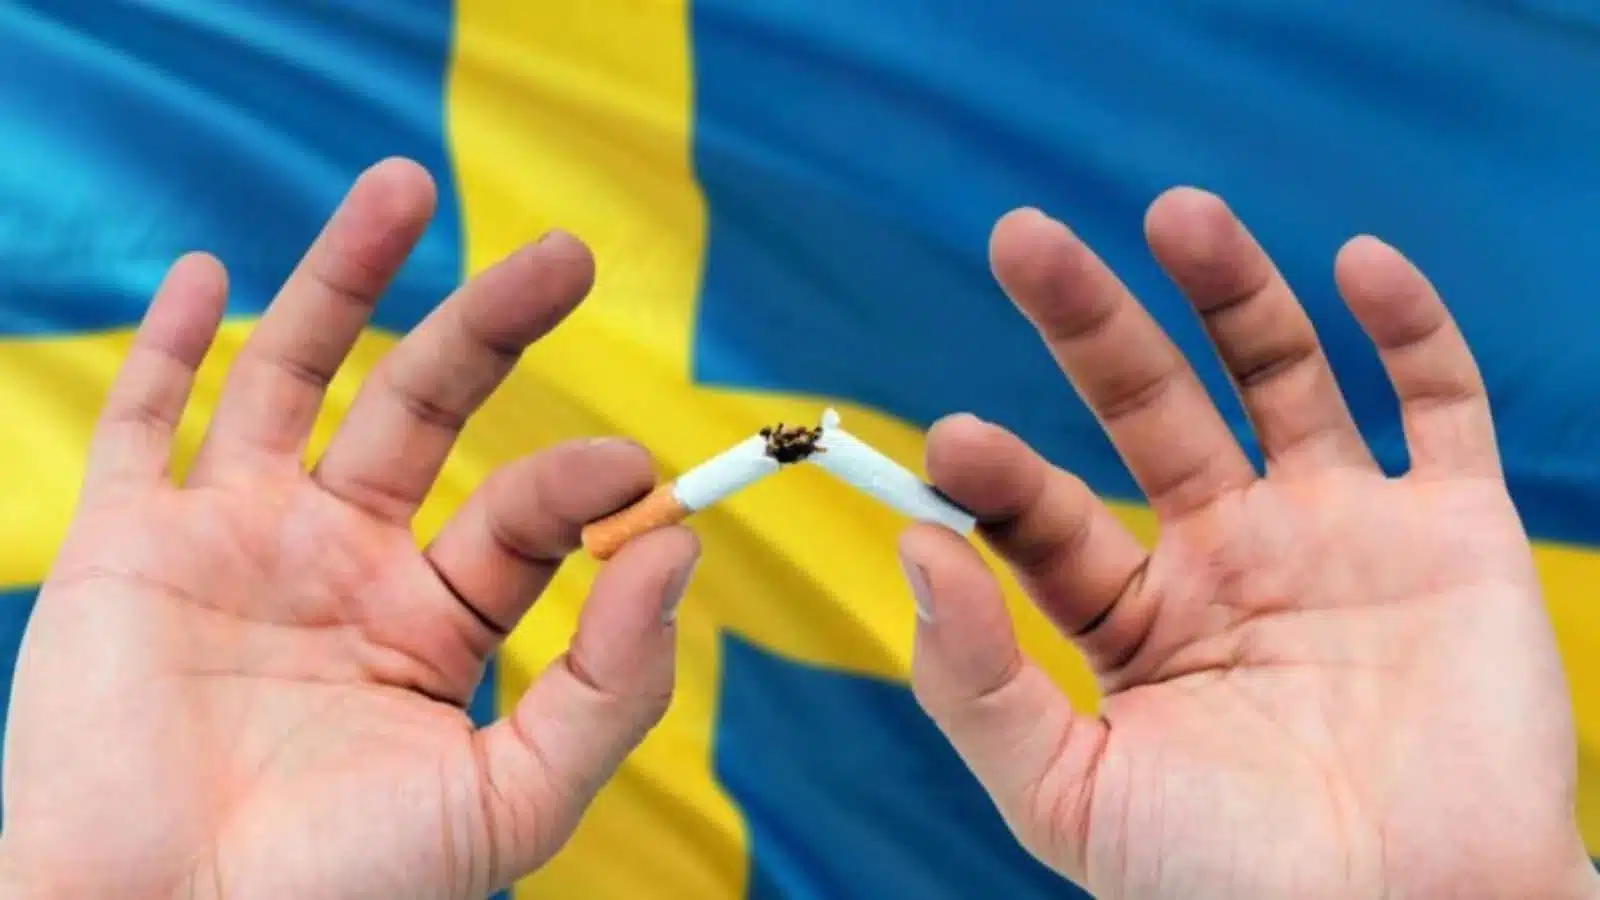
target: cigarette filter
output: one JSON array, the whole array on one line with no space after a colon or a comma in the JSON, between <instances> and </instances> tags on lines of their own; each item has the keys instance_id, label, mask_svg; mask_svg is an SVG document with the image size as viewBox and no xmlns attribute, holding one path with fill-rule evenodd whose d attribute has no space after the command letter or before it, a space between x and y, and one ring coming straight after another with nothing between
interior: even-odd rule
<instances>
[{"instance_id":1,"label":"cigarette filter","mask_svg":"<svg viewBox=\"0 0 1600 900\"><path fill-rule=\"evenodd\" d=\"M692 469L671 482L660 485L636 502L583 528L580 538L586 550L597 559L607 560L628 542L650 531L672 525L777 471L781 464L767 454L767 439L757 435L740 442Z\"/></svg>"},{"instance_id":2,"label":"cigarette filter","mask_svg":"<svg viewBox=\"0 0 1600 900\"><path fill-rule=\"evenodd\" d=\"M951 502L903 466L840 427L838 413L830 408L825 411L821 420L822 434L817 443L818 452L808 457L809 461L911 518L939 524L963 534L970 532L975 524L974 516Z\"/></svg>"}]
</instances>

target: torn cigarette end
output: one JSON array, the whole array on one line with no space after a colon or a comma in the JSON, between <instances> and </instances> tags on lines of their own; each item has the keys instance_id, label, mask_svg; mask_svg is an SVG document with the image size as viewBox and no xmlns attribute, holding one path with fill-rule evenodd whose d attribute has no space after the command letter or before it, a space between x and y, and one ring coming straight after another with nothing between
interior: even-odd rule
<instances>
[{"instance_id":1,"label":"torn cigarette end","mask_svg":"<svg viewBox=\"0 0 1600 900\"><path fill-rule=\"evenodd\" d=\"M628 542L648 532L678 523L687 518L692 511L676 497L675 483L669 482L659 485L643 498L620 510L585 526L581 532L581 544L595 559L608 560Z\"/></svg>"}]
</instances>

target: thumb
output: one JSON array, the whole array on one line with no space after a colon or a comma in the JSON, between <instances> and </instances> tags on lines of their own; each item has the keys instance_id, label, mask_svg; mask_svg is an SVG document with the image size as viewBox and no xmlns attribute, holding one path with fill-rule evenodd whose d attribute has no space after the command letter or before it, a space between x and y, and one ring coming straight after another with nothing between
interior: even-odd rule
<instances>
[{"instance_id":1,"label":"thumb","mask_svg":"<svg viewBox=\"0 0 1600 900\"><path fill-rule=\"evenodd\" d=\"M1101 720L1078 715L1048 676L1021 653L998 583L974 548L954 533L931 525L916 525L900 538L900 556L919 611L911 677L917 699L984 787L1018 840L1042 862L1080 884L1084 882L1084 861L1094 776L1109 733Z\"/></svg>"},{"instance_id":2,"label":"thumb","mask_svg":"<svg viewBox=\"0 0 1600 900\"><path fill-rule=\"evenodd\" d=\"M543 672L510 714L478 732L479 765L492 885L502 889L542 865L566 842L594 796L667 710L674 685L676 633L673 618L700 551L694 534L677 526L645 535L624 548L600 571L583 610L570 649Z\"/></svg>"}]
</instances>

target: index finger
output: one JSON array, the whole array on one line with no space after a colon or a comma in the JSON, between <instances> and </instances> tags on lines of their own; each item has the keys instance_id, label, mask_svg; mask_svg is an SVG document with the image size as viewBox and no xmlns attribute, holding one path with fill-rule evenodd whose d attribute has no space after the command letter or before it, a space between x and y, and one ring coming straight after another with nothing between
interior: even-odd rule
<instances>
[{"instance_id":1,"label":"index finger","mask_svg":"<svg viewBox=\"0 0 1600 900\"><path fill-rule=\"evenodd\" d=\"M1336 280L1349 308L1374 342L1400 402L1403 426L1413 470L1499 477L1501 469L1487 390L1480 370L1458 326L1431 283L1406 257L1374 237L1358 237L1346 244L1336 259Z\"/></svg>"}]
</instances>

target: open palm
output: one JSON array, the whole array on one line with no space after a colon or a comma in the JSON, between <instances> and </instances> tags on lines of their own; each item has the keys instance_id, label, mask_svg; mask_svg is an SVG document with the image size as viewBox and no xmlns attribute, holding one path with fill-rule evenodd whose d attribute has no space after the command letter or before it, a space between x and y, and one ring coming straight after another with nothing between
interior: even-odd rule
<instances>
[{"instance_id":1,"label":"open palm","mask_svg":"<svg viewBox=\"0 0 1600 900\"><path fill-rule=\"evenodd\" d=\"M1400 479L1383 476L1355 428L1308 319L1264 253L1218 198L1181 188L1156 201L1146 222L1152 251L1199 312L1242 398L1267 459L1264 477L1255 471L1182 356L1112 273L1063 226L1027 210L1003 219L993 236L994 269L1106 430L1163 523L1159 545L1147 552L1075 476L1052 467L1006 431L966 416L943 421L930 436L928 467L938 487L985 519L985 536L1010 563L1035 601L1088 656L1106 691L1099 719L1080 715L1018 649L995 581L973 549L950 533L918 526L900 546L922 610L913 675L918 696L990 792L1019 838L1042 860L1104 898L1588 898L1599 893L1574 821L1575 742L1566 689L1523 530L1503 483L1484 386L1462 338L1427 281L1396 252L1368 237L1343 249L1335 273L1347 304L1375 343L1400 400L1412 469Z\"/></svg>"},{"instance_id":2,"label":"open palm","mask_svg":"<svg viewBox=\"0 0 1600 900\"><path fill-rule=\"evenodd\" d=\"M301 462L326 387L434 210L432 182L415 164L391 160L364 174L263 317L236 361L207 436L182 487L169 477L170 444L194 376L225 310L226 278L216 261L193 255L175 265L147 314L98 427L79 513L37 604L19 663L7 743L3 869L54 896L285 898L480 898L536 867L563 844L593 793L663 712L672 688L674 636L670 613L697 554L693 537L680 528L653 534L617 556L598 578L570 652L543 675L506 719L476 731L463 710L491 653L576 545L580 526L649 490L652 465L642 449L619 441L564 445L509 464L490 478L425 550L419 551L409 525L466 420L509 371L523 350L576 306L592 282L592 260L578 241L557 233L490 268L447 299L378 366L313 471Z\"/></svg>"}]
</instances>

